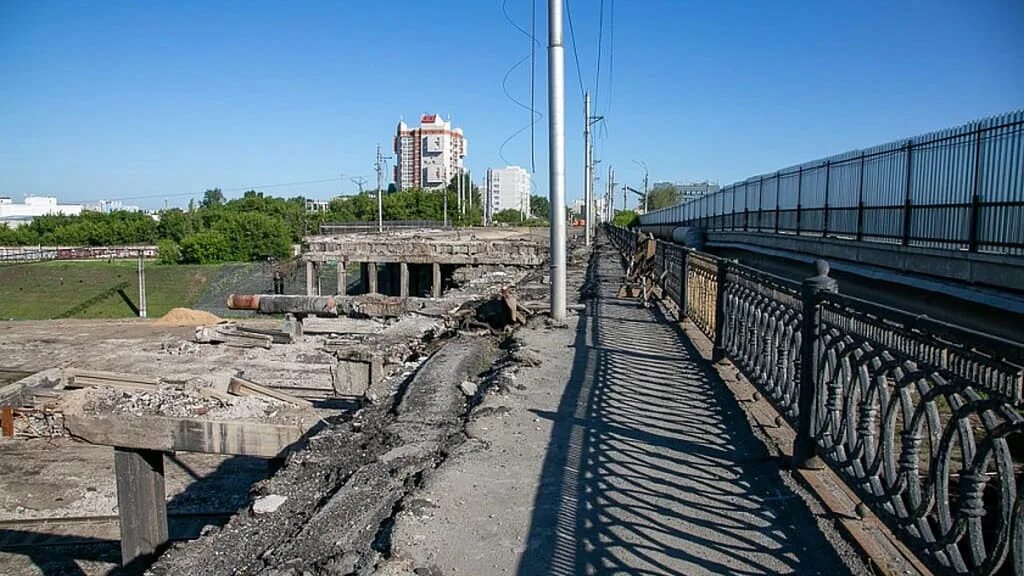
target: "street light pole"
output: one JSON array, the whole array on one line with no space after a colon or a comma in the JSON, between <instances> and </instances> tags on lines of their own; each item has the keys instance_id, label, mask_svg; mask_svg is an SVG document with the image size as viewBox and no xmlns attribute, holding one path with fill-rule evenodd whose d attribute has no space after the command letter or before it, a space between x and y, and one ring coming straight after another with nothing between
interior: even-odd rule
<instances>
[{"instance_id":1,"label":"street light pole","mask_svg":"<svg viewBox=\"0 0 1024 576\"><path fill-rule=\"evenodd\" d=\"M591 172L592 170L590 141L591 137L590 130L591 121L590 114L590 100L589 91L584 94L584 153L585 157L584 186L584 197L585 207L584 211L585 225L585 246L591 246L592 214L592 189Z\"/></svg>"},{"instance_id":2,"label":"street light pole","mask_svg":"<svg viewBox=\"0 0 1024 576\"><path fill-rule=\"evenodd\" d=\"M550 315L554 322L564 322L566 314L566 224L564 187L565 183L564 120L564 60L562 4L564 0L548 0L549 43L548 58L549 102L549 185L550 221Z\"/></svg>"},{"instance_id":3,"label":"street light pole","mask_svg":"<svg viewBox=\"0 0 1024 576\"><path fill-rule=\"evenodd\" d=\"M648 169L645 162L639 161L634 160L633 162L641 166L644 170L644 177L643 200L643 210L645 214L648 210Z\"/></svg>"}]
</instances>

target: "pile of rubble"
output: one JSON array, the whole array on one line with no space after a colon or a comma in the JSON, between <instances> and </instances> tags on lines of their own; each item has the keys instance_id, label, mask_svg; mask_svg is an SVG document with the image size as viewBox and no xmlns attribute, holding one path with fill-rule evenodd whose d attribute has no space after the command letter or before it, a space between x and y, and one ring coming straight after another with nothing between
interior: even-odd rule
<instances>
[{"instance_id":1,"label":"pile of rubble","mask_svg":"<svg viewBox=\"0 0 1024 576\"><path fill-rule=\"evenodd\" d=\"M173 387L160 387L150 391L117 389L106 387L95 387L86 389L82 412L100 414L105 413L138 416L158 416L174 418L197 418L220 420L243 420L286 424L302 422L302 415L288 402L264 396L235 396L222 393L203 393L207 386L189 390Z\"/></svg>"}]
</instances>

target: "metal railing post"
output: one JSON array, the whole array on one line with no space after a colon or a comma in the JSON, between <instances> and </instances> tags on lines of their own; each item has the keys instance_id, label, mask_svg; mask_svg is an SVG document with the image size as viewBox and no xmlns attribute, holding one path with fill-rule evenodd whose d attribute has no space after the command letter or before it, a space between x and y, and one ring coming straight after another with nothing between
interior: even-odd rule
<instances>
[{"instance_id":1,"label":"metal railing post","mask_svg":"<svg viewBox=\"0 0 1024 576\"><path fill-rule=\"evenodd\" d=\"M796 213L796 235L799 236L801 231L802 201L802 179L803 167L801 166L798 173L798 183Z\"/></svg>"},{"instance_id":2,"label":"metal railing post","mask_svg":"<svg viewBox=\"0 0 1024 576\"><path fill-rule=\"evenodd\" d=\"M860 158L859 166L858 189L857 218L856 241L863 241L863 231L864 209L863 197L864 159L864 154L862 151Z\"/></svg>"},{"instance_id":3,"label":"metal railing post","mask_svg":"<svg viewBox=\"0 0 1024 576\"><path fill-rule=\"evenodd\" d=\"M728 270L730 263L727 259L718 259L716 262L716 290L715 313L715 327L713 348L712 361L717 362L722 360L726 357L725 348L725 326L726 322L725 305L725 292Z\"/></svg>"},{"instance_id":4,"label":"metal railing post","mask_svg":"<svg viewBox=\"0 0 1024 576\"><path fill-rule=\"evenodd\" d=\"M824 193L822 237L825 238L828 236L829 217L829 198L830 176L830 171L831 161L826 161L825 188Z\"/></svg>"},{"instance_id":5,"label":"metal railing post","mask_svg":"<svg viewBox=\"0 0 1024 576\"><path fill-rule=\"evenodd\" d=\"M903 226L901 243L905 246L909 244L910 239L911 211L912 207L911 194L912 148L912 142L908 141L906 147L905 182L905 190L903 214Z\"/></svg>"},{"instance_id":6,"label":"metal railing post","mask_svg":"<svg viewBox=\"0 0 1024 576\"><path fill-rule=\"evenodd\" d=\"M680 274L681 278L680 285L680 320L684 319L687 315L688 306L687 305L688 261L689 248L684 247L681 252Z\"/></svg>"},{"instance_id":7,"label":"metal railing post","mask_svg":"<svg viewBox=\"0 0 1024 576\"><path fill-rule=\"evenodd\" d=\"M971 252L978 252L979 221L980 215L980 184L982 148L982 128L978 128L975 137L974 172L973 178L971 202L968 219L969 224L968 239L968 250Z\"/></svg>"},{"instance_id":8,"label":"metal railing post","mask_svg":"<svg viewBox=\"0 0 1024 576\"><path fill-rule=\"evenodd\" d=\"M801 284L802 311L799 378L798 383L798 427L793 449L793 468L819 469L825 466L816 453L814 435L814 411L819 390L818 381L818 336L820 329L820 311L821 293L826 292L838 292L838 285L836 280L828 276L830 268L827 262L819 259L815 262L817 275L806 278Z\"/></svg>"}]
</instances>

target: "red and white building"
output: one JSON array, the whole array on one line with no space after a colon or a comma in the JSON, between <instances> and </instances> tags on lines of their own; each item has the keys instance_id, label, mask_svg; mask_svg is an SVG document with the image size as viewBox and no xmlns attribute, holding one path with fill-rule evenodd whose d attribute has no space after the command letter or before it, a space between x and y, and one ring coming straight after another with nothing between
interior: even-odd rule
<instances>
[{"instance_id":1,"label":"red and white building","mask_svg":"<svg viewBox=\"0 0 1024 576\"><path fill-rule=\"evenodd\" d=\"M399 122L394 140L394 151L396 160L394 177L396 185L399 190L411 188L436 189L444 188L454 177L463 171L463 163L467 149L467 142L460 128L452 129L450 120L445 122L439 114L422 115L419 128L411 128L403 122Z\"/></svg>"}]
</instances>

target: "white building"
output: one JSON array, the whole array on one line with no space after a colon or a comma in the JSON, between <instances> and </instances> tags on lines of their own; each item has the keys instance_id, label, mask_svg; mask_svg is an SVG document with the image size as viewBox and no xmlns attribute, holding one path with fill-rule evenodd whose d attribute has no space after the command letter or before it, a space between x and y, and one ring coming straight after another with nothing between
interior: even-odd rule
<instances>
[{"instance_id":1,"label":"white building","mask_svg":"<svg viewBox=\"0 0 1024 576\"><path fill-rule=\"evenodd\" d=\"M78 215L82 212L83 206L76 204L58 204L57 199L53 197L26 196L23 203L16 203L9 197L0 197L0 225L6 225L12 228L31 222L33 218L46 215Z\"/></svg>"},{"instance_id":2,"label":"white building","mask_svg":"<svg viewBox=\"0 0 1024 576\"><path fill-rule=\"evenodd\" d=\"M491 222L493 215L504 210L512 209L520 211L524 219L530 217L531 174L520 166L509 166L501 169L489 169L487 173L487 180L485 206L485 215L487 222Z\"/></svg>"},{"instance_id":3,"label":"white building","mask_svg":"<svg viewBox=\"0 0 1024 576\"><path fill-rule=\"evenodd\" d=\"M421 117L419 128L411 128L403 122L399 122L394 140L394 150L396 161L394 172L395 183L399 190L411 188L436 189L444 188L454 177L462 172L464 168L463 164L467 151L467 142L460 128L452 129L451 121L444 121L439 114L426 114Z\"/></svg>"}]
</instances>

